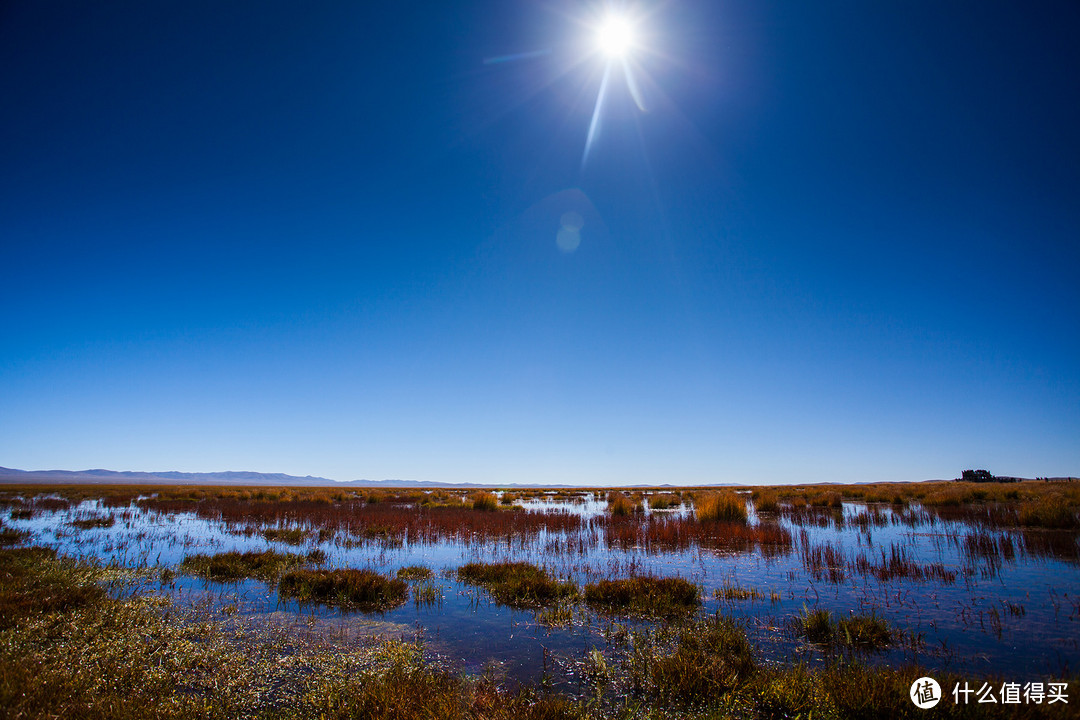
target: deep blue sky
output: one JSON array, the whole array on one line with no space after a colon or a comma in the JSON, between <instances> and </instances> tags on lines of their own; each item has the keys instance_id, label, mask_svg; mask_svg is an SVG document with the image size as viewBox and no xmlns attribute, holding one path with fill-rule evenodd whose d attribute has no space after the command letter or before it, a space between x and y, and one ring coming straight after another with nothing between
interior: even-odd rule
<instances>
[{"instance_id":1,"label":"deep blue sky","mask_svg":"<svg viewBox=\"0 0 1080 720\"><path fill-rule=\"evenodd\" d=\"M0 465L25 469L256 470L349 479L588 483L885 481L954 477L969 466L1025 476L1080 474L1080 7L1076 2L675 1L634 5L642 45L632 57L648 111L638 110L621 75L613 75L589 155L582 157L606 59L588 53L597 5L561 2L356 3L7 1L0 11ZM584 221L576 251L561 251L555 237L570 210Z\"/></svg>"}]
</instances>

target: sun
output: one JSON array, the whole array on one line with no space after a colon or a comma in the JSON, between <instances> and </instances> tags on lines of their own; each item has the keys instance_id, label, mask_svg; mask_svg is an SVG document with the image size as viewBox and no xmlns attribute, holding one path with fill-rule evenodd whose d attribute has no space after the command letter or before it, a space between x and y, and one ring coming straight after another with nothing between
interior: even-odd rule
<instances>
[{"instance_id":1,"label":"sun","mask_svg":"<svg viewBox=\"0 0 1080 720\"><path fill-rule=\"evenodd\" d=\"M619 15L611 14L598 26L596 39L599 50L611 59L624 59L633 48L635 44L634 28L631 22L625 17Z\"/></svg>"}]
</instances>

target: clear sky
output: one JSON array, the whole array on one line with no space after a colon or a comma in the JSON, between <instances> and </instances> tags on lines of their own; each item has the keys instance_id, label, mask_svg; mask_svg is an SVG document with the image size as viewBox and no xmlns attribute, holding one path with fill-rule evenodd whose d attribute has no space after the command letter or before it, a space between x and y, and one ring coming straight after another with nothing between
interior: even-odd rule
<instances>
[{"instance_id":1,"label":"clear sky","mask_svg":"<svg viewBox=\"0 0 1080 720\"><path fill-rule=\"evenodd\" d=\"M7 0L0 16L0 465L25 469L251 470L331 477L466 482L647 483L886 481L957 477L967 467L1025 476L1080 475L1080 4L1072 0L1038 2L673 0L622 5L636 36L622 58L596 51L597 3L484 0L441 3Z\"/></svg>"}]
</instances>

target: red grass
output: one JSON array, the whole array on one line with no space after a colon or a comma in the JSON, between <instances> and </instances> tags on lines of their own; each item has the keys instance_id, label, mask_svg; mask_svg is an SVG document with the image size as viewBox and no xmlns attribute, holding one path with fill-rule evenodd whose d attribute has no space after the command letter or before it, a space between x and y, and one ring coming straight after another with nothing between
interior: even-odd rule
<instances>
[{"instance_id":1,"label":"red grass","mask_svg":"<svg viewBox=\"0 0 1080 720\"><path fill-rule=\"evenodd\" d=\"M604 530L609 546L625 549L639 548L646 551L681 550L694 546L713 549L726 549L738 551L750 551L758 547L763 553L772 555L790 552L792 545L791 535L787 530L773 523L762 523L753 527L738 522L730 523L717 522L701 523L689 517L652 516L646 518L605 517L598 521Z\"/></svg>"},{"instance_id":2,"label":"red grass","mask_svg":"<svg viewBox=\"0 0 1080 720\"><path fill-rule=\"evenodd\" d=\"M478 511L468 507L427 507L388 502L368 503L360 500L332 503L305 501L246 501L214 498L195 501L150 499L139 502L145 507L160 512L191 512L203 518L240 527L261 526L300 527L329 530L360 538L383 538L397 541L424 542L452 539L468 542L486 542L534 535L542 531L574 531L583 527L580 516L562 513L538 513L516 510Z\"/></svg>"}]
</instances>

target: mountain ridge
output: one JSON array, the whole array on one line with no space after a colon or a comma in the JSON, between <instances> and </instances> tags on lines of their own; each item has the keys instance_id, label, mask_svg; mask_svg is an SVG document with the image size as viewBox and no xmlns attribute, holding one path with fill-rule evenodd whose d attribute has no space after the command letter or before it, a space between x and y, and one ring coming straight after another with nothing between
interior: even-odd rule
<instances>
[{"instance_id":1,"label":"mountain ridge","mask_svg":"<svg viewBox=\"0 0 1080 720\"><path fill-rule=\"evenodd\" d=\"M453 483L430 481L388 479L339 481L317 476L295 476L282 473L262 473L251 471L230 471L199 473L188 473L176 471L115 471L102 469L74 470L35 470L31 471L0 467L0 483L34 482L38 483L109 484L127 484L132 483L155 484L234 485L308 486L343 487L428 488L565 488L588 487L588 485L519 483ZM679 487L669 484L639 485L633 487Z\"/></svg>"},{"instance_id":2,"label":"mountain ridge","mask_svg":"<svg viewBox=\"0 0 1080 720\"><path fill-rule=\"evenodd\" d=\"M116 471L99 468L75 471L65 470L22 470L0 466L0 484L28 483L77 484L172 484L199 485L252 485L275 486L420 488L453 488L476 489L509 488L600 488L623 487L646 488L716 487L756 487L738 482L685 485L671 483L622 485L599 484L483 483L464 482L454 483L433 481L392 479L378 480L359 479L348 481L339 481L317 476L295 476L282 473L263 473L252 471L229 471L198 473L174 471L147 472L143 471ZM858 483L804 483L792 482L784 484L808 485L873 484L876 480ZM1077 480L1071 477L1043 478L1050 481ZM924 480L911 482L941 482L945 480Z\"/></svg>"}]
</instances>

